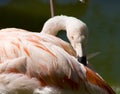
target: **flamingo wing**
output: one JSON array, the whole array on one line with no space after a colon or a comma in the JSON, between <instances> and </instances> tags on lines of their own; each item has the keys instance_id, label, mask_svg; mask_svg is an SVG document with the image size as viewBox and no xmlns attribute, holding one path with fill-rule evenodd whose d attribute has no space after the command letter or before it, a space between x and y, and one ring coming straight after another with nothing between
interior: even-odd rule
<instances>
[{"instance_id":1,"label":"flamingo wing","mask_svg":"<svg viewBox=\"0 0 120 94\"><path fill-rule=\"evenodd\" d=\"M10 94L7 92L19 92L19 94L21 94L21 91L31 91L25 94L29 94L31 93L30 92L39 94L80 94L78 93L85 94L115 94L113 90L106 84L104 80L95 73L88 68L78 62L75 57L68 53L64 48L64 46L61 46L55 42L52 41L52 42L48 39L41 36L44 36L44 34L34 33L23 31L13 31L9 32L3 30L3 32L0 32L0 62L1 60L0 69L0 87L0 92L5 92L5 94Z\"/></svg>"}]
</instances>

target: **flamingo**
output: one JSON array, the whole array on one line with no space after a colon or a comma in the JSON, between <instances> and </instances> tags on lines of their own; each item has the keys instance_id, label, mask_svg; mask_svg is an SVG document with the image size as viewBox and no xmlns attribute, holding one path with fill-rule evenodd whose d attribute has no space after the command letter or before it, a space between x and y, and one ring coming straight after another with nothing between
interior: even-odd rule
<instances>
[{"instance_id":1,"label":"flamingo","mask_svg":"<svg viewBox=\"0 0 120 94\"><path fill-rule=\"evenodd\" d=\"M6 28L8 29L4 29L0 30L0 93L3 94L115 94L115 93L109 85L96 73L87 67L82 64L78 62L74 55L75 53L74 49L70 48L68 48L72 51L66 50L70 45L62 40L52 35L43 33L37 33L29 32L25 30L13 28Z\"/></svg>"},{"instance_id":2,"label":"flamingo","mask_svg":"<svg viewBox=\"0 0 120 94\"><path fill-rule=\"evenodd\" d=\"M85 65L87 65L86 55L85 52L85 48L86 40L88 36L87 31L88 33L88 29L86 24L80 20L74 17L61 15L62 16L56 16L47 20L44 25L42 29L41 33L46 33L51 35L55 35L53 36L57 35L57 33L61 30L66 30L68 40L69 40L72 46L76 52L78 59L78 61L84 64Z\"/></svg>"}]
</instances>

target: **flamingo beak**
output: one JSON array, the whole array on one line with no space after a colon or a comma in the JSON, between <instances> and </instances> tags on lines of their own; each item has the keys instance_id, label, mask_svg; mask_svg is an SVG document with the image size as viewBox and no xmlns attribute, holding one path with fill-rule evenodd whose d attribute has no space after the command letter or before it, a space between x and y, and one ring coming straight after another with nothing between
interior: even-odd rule
<instances>
[{"instance_id":1,"label":"flamingo beak","mask_svg":"<svg viewBox=\"0 0 120 94\"><path fill-rule=\"evenodd\" d=\"M81 43L77 44L76 46L77 58L79 62L85 65L86 67L87 65L87 58L85 52L85 48L83 44Z\"/></svg>"},{"instance_id":2,"label":"flamingo beak","mask_svg":"<svg viewBox=\"0 0 120 94\"><path fill-rule=\"evenodd\" d=\"M81 56L83 57L78 56L77 58L79 62L85 65L86 67L87 65L87 61L86 56Z\"/></svg>"}]
</instances>

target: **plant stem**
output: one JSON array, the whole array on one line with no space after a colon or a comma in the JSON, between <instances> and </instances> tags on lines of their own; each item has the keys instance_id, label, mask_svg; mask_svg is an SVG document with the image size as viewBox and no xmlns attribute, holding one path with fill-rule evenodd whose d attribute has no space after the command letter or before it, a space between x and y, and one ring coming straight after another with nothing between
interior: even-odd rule
<instances>
[{"instance_id":1,"label":"plant stem","mask_svg":"<svg viewBox=\"0 0 120 94\"><path fill-rule=\"evenodd\" d=\"M54 9L53 0L50 0L50 4L51 16L52 18L54 15Z\"/></svg>"}]
</instances>

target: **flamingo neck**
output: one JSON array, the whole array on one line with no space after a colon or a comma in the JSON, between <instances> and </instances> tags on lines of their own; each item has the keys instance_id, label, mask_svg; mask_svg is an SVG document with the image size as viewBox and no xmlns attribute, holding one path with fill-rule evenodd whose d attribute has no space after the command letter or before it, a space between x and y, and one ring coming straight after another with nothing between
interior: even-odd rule
<instances>
[{"instance_id":1,"label":"flamingo neck","mask_svg":"<svg viewBox=\"0 0 120 94\"><path fill-rule=\"evenodd\" d=\"M57 17L52 18L47 21L46 22L44 25L42 30L41 33L45 33L53 35L57 35L57 33L61 30L66 30L66 22L65 24L66 20L66 16L61 16L63 17L59 16L55 16Z\"/></svg>"},{"instance_id":2,"label":"flamingo neck","mask_svg":"<svg viewBox=\"0 0 120 94\"><path fill-rule=\"evenodd\" d=\"M82 63L83 62L87 63L86 62L85 53L84 42L87 36L87 28L86 24L81 21L80 20L73 17L66 16L60 15L62 16L56 16L52 18L51 18L45 23L41 32L42 33L53 35L57 35L57 33L61 30L65 30L66 32L67 37L70 43L76 52L76 53L78 57L78 61Z\"/></svg>"}]
</instances>

